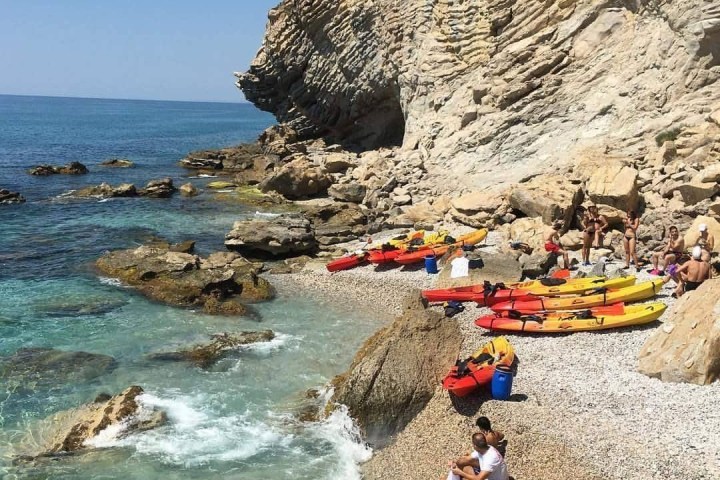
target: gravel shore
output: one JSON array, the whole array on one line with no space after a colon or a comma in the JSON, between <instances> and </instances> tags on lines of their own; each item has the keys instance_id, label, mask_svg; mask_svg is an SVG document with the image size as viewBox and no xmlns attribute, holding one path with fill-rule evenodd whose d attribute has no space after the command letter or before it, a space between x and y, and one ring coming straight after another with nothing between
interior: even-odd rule
<instances>
[{"instance_id":1,"label":"gravel shore","mask_svg":"<svg viewBox=\"0 0 720 480\"><path fill-rule=\"evenodd\" d=\"M625 330L554 335L507 335L521 360L520 369L513 386L513 401L503 402L493 400L486 394L462 400L452 398L440 388L425 410L415 418L390 446L378 451L363 467L364 478L372 479L398 475L426 479L446 477L448 460L468 451L475 418L480 415L488 415L496 429L504 431L509 441L507 460L510 472L517 479L571 478L575 479L630 478L638 480L675 478L692 479L720 479L720 381L709 386L663 383L636 372L637 356L642 345L659 324L655 323L648 326ZM402 298L411 289L433 288L435 278L420 268L378 268L367 266L332 274L325 271L324 264L312 262L301 273L271 276L271 283L293 282L298 288L307 289L370 309L389 320L398 313ZM490 310L468 306L466 311L447 321L458 321L464 334L463 354L469 354L495 335L474 326L474 319ZM658 299L672 305L672 284L666 286ZM649 274L632 270L640 282L651 278ZM619 267L621 262L607 265L609 272Z\"/></svg>"}]
</instances>

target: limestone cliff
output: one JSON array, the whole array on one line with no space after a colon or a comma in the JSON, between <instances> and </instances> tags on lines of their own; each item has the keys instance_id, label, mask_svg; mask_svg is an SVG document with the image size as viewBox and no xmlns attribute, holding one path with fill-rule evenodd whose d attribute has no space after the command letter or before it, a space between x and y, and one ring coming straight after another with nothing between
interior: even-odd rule
<instances>
[{"instance_id":1,"label":"limestone cliff","mask_svg":"<svg viewBox=\"0 0 720 480\"><path fill-rule=\"evenodd\" d=\"M676 128L701 130L720 99L720 1L714 0L333 0L285 0L271 12L263 45L247 73L237 74L238 84L249 100L291 126L304 138L322 135L365 150L390 145L400 147L397 155L421 160L426 173L418 186L462 193L492 185L513 184L529 173L564 167L590 152L641 160L657 152L656 135ZM698 140L692 145L716 161L719 151Z\"/></svg>"}]
</instances>

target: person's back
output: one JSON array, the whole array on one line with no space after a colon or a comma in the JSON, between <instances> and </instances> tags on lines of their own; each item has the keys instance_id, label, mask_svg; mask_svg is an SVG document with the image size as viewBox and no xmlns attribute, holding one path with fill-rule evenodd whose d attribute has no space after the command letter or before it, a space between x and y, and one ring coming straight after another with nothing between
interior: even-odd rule
<instances>
[{"instance_id":1,"label":"person's back","mask_svg":"<svg viewBox=\"0 0 720 480\"><path fill-rule=\"evenodd\" d=\"M701 260L692 259L688 261L687 276L687 281L691 282L700 283L709 278L710 268L711 267L709 263Z\"/></svg>"},{"instance_id":2,"label":"person's back","mask_svg":"<svg viewBox=\"0 0 720 480\"><path fill-rule=\"evenodd\" d=\"M486 480L508 480L509 478L507 467L502 456L496 448L488 445L487 449L484 453L474 452L478 459L479 467L480 472L489 472Z\"/></svg>"}]
</instances>

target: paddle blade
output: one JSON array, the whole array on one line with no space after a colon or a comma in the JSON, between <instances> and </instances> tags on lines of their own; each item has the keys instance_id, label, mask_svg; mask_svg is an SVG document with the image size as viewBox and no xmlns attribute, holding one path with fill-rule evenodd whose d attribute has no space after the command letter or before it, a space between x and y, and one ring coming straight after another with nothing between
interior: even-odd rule
<instances>
[{"instance_id":1,"label":"paddle blade","mask_svg":"<svg viewBox=\"0 0 720 480\"><path fill-rule=\"evenodd\" d=\"M561 279L565 279L570 277L571 272L567 269L563 269L555 271L551 274L551 278Z\"/></svg>"},{"instance_id":2,"label":"paddle blade","mask_svg":"<svg viewBox=\"0 0 720 480\"><path fill-rule=\"evenodd\" d=\"M590 308L594 315L620 315L624 314L624 303L621 302L610 305Z\"/></svg>"}]
</instances>

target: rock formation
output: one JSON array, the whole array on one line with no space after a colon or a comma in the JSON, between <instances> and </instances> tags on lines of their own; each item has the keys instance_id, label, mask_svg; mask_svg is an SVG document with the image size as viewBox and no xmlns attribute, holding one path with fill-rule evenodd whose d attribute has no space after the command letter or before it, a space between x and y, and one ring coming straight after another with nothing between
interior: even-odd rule
<instances>
[{"instance_id":1,"label":"rock formation","mask_svg":"<svg viewBox=\"0 0 720 480\"><path fill-rule=\"evenodd\" d=\"M21 194L16 192L12 192L4 188L0 188L0 204L4 204L21 203L25 202L25 198Z\"/></svg>"},{"instance_id":2,"label":"rock formation","mask_svg":"<svg viewBox=\"0 0 720 480\"><path fill-rule=\"evenodd\" d=\"M138 189L134 184L124 183L114 187L109 184L104 182L99 185L86 187L72 192L71 196L82 198L91 197L102 198L125 197L134 197L141 196L155 198L169 198L177 189L174 187L172 179L168 178L162 178L164 179L152 180L143 188Z\"/></svg>"},{"instance_id":3,"label":"rock formation","mask_svg":"<svg viewBox=\"0 0 720 480\"><path fill-rule=\"evenodd\" d=\"M419 290L408 294L401 315L389 326L379 331L364 343L347 372L333 380L335 387L333 402L347 405L352 416L359 421L371 442L382 442L388 436L401 430L423 408L433 395L448 367L457 359L461 342L461 334L456 322L445 319L441 313L425 309L421 301Z\"/></svg>"},{"instance_id":4,"label":"rock formation","mask_svg":"<svg viewBox=\"0 0 720 480\"><path fill-rule=\"evenodd\" d=\"M46 176L56 174L70 174L74 175L79 174L84 174L88 173L87 167L79 162L75 161L63 166L55 166L46 164L33 167L29 172L31 175L40 176Z\"/></svg>"},{"instance_id":5,"label":"rock formation","mask_svg":"<svg viewBox=\"0 0 720 480\"><path fill-rule=\"evenodd\" d=\"M283 215L276 218L253 219L235 222L232 230L225 236L225 246L229 249L250 254L280 256L294 256L306 253L314 253L317 249L317 244L311 222L302 215Z\"/></svg>"},{"instance_id":6,"label":"rock formation","mask_svg":"<svg viewBox=\"0 0 720 480\"><path fill-rule=\"evenodd\" d=\"M117 168L129 168L134 166L134 162L127 159L113 158L100 163L101 166Z\"/></svg>"},{"instance_id":7,"label":"rock formation","mask_svg":"<svg viewBox=\"0 0 720 480\"><path fill-rule=\"evenodd\" d=\"M258 266L249 262L236 253L226 252L213 253L205 259L190 253L192 247L182 248L174 248L168 244L156 243L132 249L109 252L96 261L96 265L105 274L117 278L134 287L151 299L172 305L188 307L200 306L209 314L243 315L249 312L242 302L251 302L267 300L274 296L273 289L267 281L257 275L259 270Z\"/></svg>"},{"instance_id":8,"label":"rock formation","mask_svg":"<svg viewBox=\"0 0 720 480\"><path fill-rule=\"evenodd\" d=\"M259 331L241 332L237 334L224 333L213 335L211 342L205 345L197 346L189 350L185 350L174 352L159 353L148 355L151 360L175 361L189 361L203 368L207 368L211 366L234 350L238 349L244 345L262 342L268 342L275 337L274 331L269 330Z\"/></svg>"},{"instance_id":9,"label":"rock formation","mask_svg":"<svg viewBox=\"0 0 720 480\"><path fill-rule=\"evenodd\" d=\"M707 280L697 290L684 294L671 309L663 324L645 343L639 355L639 371L649 376L659 378L664 381L696 383L701 385L711 383L720 377L720 280Z\"/></svg>"},{"instance_id":10,"label":"rock formation","mask_svg":"<svg viewBox=\"0 0 720 480\"><path fill-rule=\"evenodd\" d=\"M196 196L199 194L199 190L192 183L188 182L180 186L178 190L180 191L181 195L182 195L186 197L191 197Z\"/></svg>"}]
</instances>

